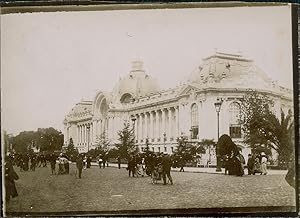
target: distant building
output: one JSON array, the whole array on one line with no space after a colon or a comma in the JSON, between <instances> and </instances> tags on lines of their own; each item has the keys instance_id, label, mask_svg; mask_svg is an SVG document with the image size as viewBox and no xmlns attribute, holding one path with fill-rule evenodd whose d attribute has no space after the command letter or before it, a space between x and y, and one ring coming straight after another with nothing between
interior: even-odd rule
<instances>
[{"instance_id":1,"label":"distant building","mask_svg":"<svg viewBox=\"0 0 300 218\"><path fill-rule=\"evenodd\" d=\"M243 137L240 121L240 103L247 90L251 89L267 94L275 100L275 110L279 115L281 108L285 111L293 107L292 96L292 90L280 86L269 78L253 61L236 54L227 54L218 52L213 55L203 59L203 64L197 67L190 75L187 81L177 87L167 90L162 90L158 85L157 80L146 74L141 61L134 61L130 72L118 81L112 92L107 93L99 91L92 100L79 102L66 116L64 122L64 142L66 147L71 137L79 152L85 152L89 149L94 148L97 139L101 134L105 133L112 146L118 142L118 131L122 129L126 120L131 122L135 129L136 143L142 151L148 140L150 149L156 152L164 152L171 153L176 149L176 138L183 135L188 136L191 141L196 142L206 139L213 139L217 142L217 118L215 103L222 101L219 119L219 134L229 134L237 144L242 147L245 155L250 151L242 142ZM210 151L211 155L215 157L214 151Z\"/></svg>"}]
</instances>

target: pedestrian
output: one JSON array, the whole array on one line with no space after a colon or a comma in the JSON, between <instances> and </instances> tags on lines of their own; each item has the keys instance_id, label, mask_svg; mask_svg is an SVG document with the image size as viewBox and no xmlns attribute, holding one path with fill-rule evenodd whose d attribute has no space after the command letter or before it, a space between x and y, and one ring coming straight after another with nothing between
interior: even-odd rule
<instances>
[{"instance_id":1,"label":"pedestrian","mask_svg":"<svg viewBox=\"0 0 300 218\"><path fill-rule=\"evenodd\" d=\"M244 170L245 160L243 156L239 151L236 157L237 159L237 167L236 171L237 169L237 174L235 175L239 176L243 176L244 174Z\"/></svg>"},{"instance_id":2,"label":"pedestrian","mask_svg":"<svg viewBox=\"0 0 300 218\"><path fill-rule=\"evenodd\" d=\"M50 158L50 162L51 170L52 175L55 174L56 160L55 154L51 154Z\"/></svg>"},{"instance_id":3,"label":"pedestrian","mask_svg":"<svg viewBox=\"0 0 300 218\"><path fill-rule=\"evenodd\" d=\"M69 160L68 159L64 157L63 162L64 160L64 166L65 172L63 173L68 174L69 174Z\"/></svg>"},{"instance_id":4,"label":"pedestrian","mask_svg":"<svg viewBox=\"0 0 300 218\"><path fill-rule=\"evenodd\" d=\"M118 160L118 169L122 168L121 167L121 159L119 155Z\"/></svg>"},{"instance_id":5,"label":"pedestrian","mask_svg":"<svg viewBox=\"0 0 300 218\"><path fill-rule=\"evenodd\" d=\"M99 168L103 167L102 166L103 160L100 155L98 159Z\"/></svg>"},{"instance_id":6,"label":"pedestrian","mask_svg":"<svg viewBox=\"0 0 300 218\"><path fill-rule=\"evenodd\" d=\"M179 160L179 165L180 169L179 172L184 172L184 164L185 166L184 160L181 156Z\"/></svg>"},{"instance_id":7,"label":"pedestrian","mask_svg":"<svg viewBox=\"0 0 300 218\"><path fill-rule=\"evenodd\" d=\"M165 155L162 159L162 173L164 185L168 184L166 182L166 178L167 176L169 180L171 185L173 185L173 181L171 176L170 174L172 163L172 161L169 155L165 154Z\"/></svg>"},{"instance_id":8,"label":"pedestrian","mask_svg":"<svg viewBox=\"0 0 300 218\"><path fill-rule=\"evenodd\" d=\"M6 202L9 202L11 197L14 198L18 196L17 190L15 184L15 180L18 180L19 178L17 174L13 168L12 160L7 156L5 160L5 186Z\"/></svg>"},{"instance_id":9,"label":"pedestrian","mask_svg":"<svg viewBox=\"0 0 300 218\"><path fill-rule=\"evenodd\" d=\"M107 161L105 157L103 157L103 168L105 168L106 162Z\"/></svg>"},{"instance_id":10,"label":"pedestrian","mask_svg":"<svg viewBox=\"0 0 300 218\"><path fill-rule=\"evenodd\" d=\"M25 154L24 157L24 162L23 169L24 171L28 171L29 169L29 158L28 154Z\"/></svg>"},{"instance_id":11,"label":"pedestrian","mask_svg":"<svg viewBox=\"0 0 300 218\"><path fill-rule=\"evenodd\" d=\"M136 162L137 176L139 176L139 175L143 177L144 177L144 173L142 163L142 159L143 158L140 157L136 158Z\"/></svg>"},{"instance_id":12,"label":"pedestrian","mask_svg":"<svg viewBox=\"0 0 300 218\"><path fill-rule=\"evenodd\" d=\"M91 166L91 162L92 160L91 156L88 156L86 161L87 167L88 168L92 167Z\"/></svg>"},{"instance_id":13,"label":"pedestrian","mask_svg":"<svg viewBox=\"0 0 300 218\"><path fill-rule=\"evenodd\" d=\"M81 178L83 166L84 165L82 155L79 154L76 161L76 166L78 170L78 175L81 180Z\"/></svg>"},{"instance_id":14,"label":"pedestrian","mask_svg":"<svg viewBox=\"0 0 300 218\"><path fill-rule=\"evenodd\" d=\"M35 171L36 165L36 156L33 154L31 157L31 161L30 170Z\"/></svg>"},{"instance_id":15,"label":"pedestrian","mask_svg":"<svg viewBox=\"0 0 300 218\"><path fill-rule=\"evenodd\" d=\"M260 157L257 155L255 158L254 166L253 175L257 174L255 173L260 173L262 175L261 163L260 162Z\"/></svg>"},{"instance_id":16,"label":"pedestrian","mask_svg":"<svg viewBox=\"0 0 300 218\"><path fill-rule=\"evenodd\" d=\"M255 161L252 155L253 154L248 154L248 161L247 163L248 175L253 175L254 173L254 167Z\"/></svg>"},{"instance_id":17,"label":"pedestrian","mask_svg":"<svg viewBox=\"0 0 300 218\"><path fill-rule=\"evenodd\" d=\"M264 152L261 154L261 166L262 174L265 175L267 174L267 160L268 162L267 157Z\"/></svg>"},{"instance_id":18,"label":"pedestrian","mask_svg":"<svg viewBox=\"0 0 300 218\"><path fill-rule=\"evenodd\" d=\"M87 167L87 157L85 156L83 160L83 166L85 170Z\"/></svg>"},{"instance_id":19,"label":"pedestrian","mask_svg":"<svg viewBox=\"0 0 300 218\"><path fill-rule=\"evenodd\" d=\"M59 174L64 174L65 172L64 161L64 157L63 159L62 153L61 153L58 159L59 165L58 175Z\"/></svg>"},{"instance_id":20,"label":"pedestrian","mask_svg":"<svg viewBox=\"0 0 300 218\"><path fill-rule=\"evenodd\" d=\"M134 157L131 156L129 159L128 164L128 168L127 168L129 172L129 178L131 175L131 173L134 178L135 174L135 167L136 163L135 162Z\"/></svg>"}]
</instances>

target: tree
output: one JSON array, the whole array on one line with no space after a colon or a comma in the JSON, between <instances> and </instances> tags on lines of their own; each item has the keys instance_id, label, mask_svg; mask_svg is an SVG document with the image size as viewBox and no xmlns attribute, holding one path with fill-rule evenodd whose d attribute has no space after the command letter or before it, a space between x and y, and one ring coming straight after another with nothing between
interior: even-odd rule
<instances>
[{"instance_id":1,"label":"tree","mask_svg":"<svg viewBox=\"0 0 300 218\"><path fill-rule=\"evenodd\" d=\"M109 140L108 140L105 132L104 132L99 136L97 136L96 141L96 147L95 152L96 154L94 155L99 156L97 155L106 156L108 154L109 150L109 144L110 144Z\"/></svg>"},{"instance_id":2,"label":"tree","mask_svg":"<svg viewBox=\"0 0 300 218\"><path fill-rule=\"evenodd\" d=\"M133 128L131 128L129 122L125 122L124 124L124 128L118 132L119 139L120 143L116 145L118 151L121 158L125 158L128 159L130 154L136 152L137 152L135 144L135 137Z\"/></svg>"},{"instance_id":3,"label":"tree","mask_svg":"<svg viewBox=\"0 0 300 218\"><path fill-rule=\"evenodd\" d=\"M51 127L49 128L39 128L37 132L38 137L37 141L37 145L40 146L40 151L48 151L52 152L58 150L60 151L62 148L64 139L62 138L64 137L61 131L59 131Z\"/></svg>"},{"instance_id":4,"label":"tree","mask_svg":"<svg viewBox=\"0 0 300 218\"><path fill-rule=\"evenodd\" d=\"M281 116L279 119L272 110L274 104L272 100L264 94L260 94L255 91L249 91L244 98L241 109L242 109L243 121L243 131L245 135L244 140L245 143L250 145L253 150L267 150L271 148L278 152L279 157L278 157L280 165L282 166L286 165L290 157L293 152L294 146L293 140L294 130L294 124L293 117L290 111L287 115L281 110Z\"/></svg>"},{"instance_id":5,"label":"tree","mask_svg":"<svg viewBox=\"0 0 300 218\"><path fill-rule=\"evenodd\" d=\"M186 137L180 137L176 139L178 140L177 141L178 145L176 148L176 149L173 154L174 157L180 158L180 157L187 162L190 161L194 160L196 156L197 152L197 147L191 143L188 142L188 138Z\"/></svg>"},{"instance_id":6,"label":"tree","mask_svg":"<svg viewBox=\"0 0 300 218\"><path fill-rule=\"evenodd\" d=\"M202 141L198 143L198 145L197 150L196 148L197 153L201 154L205 154L207 149L210 149L212 146L214 150L216 146L216 141L215 143L213 139L202 139Z\"/></svg>"},{"instance_id":7,"label":"tree","mask_svg":"<svg viewBox=\"0 0 300 218\"><path fill-rule=\"evenodd\" d=\"M36 131L25 131L21 132L16 136L11 138L11 143L13 147L14 150L19 153L23 153L28 152L28 149L35 147L39 149L41 150L39 151L48 151L52 152L56 150L61 150L61 148L63 144L63 134L59 131L51 127L49 128L40 128Z\"/></svg>"},{"instance_id":8,"label":"tree","mask_svg":"<svg viewBox=\"0 0 300 218\"><path fill-rule=\"evenodd\" d=\"M77 151L79 150L75 149L74 145L73 140L74 139L70 138L68 146L66 150L66 154L68 157L69 158L73 161L74 161L76 157L77 157L79 152Z\"/></svg>"},{"instance_id":9,"label":"tree","mask_svg":"<svg viewBox=\"0 0 300 218\"><path fill-rule=\"evenodd\" d=\"M271 143L272 148L276 150L278 153L278 160L280 164L286 167L289 161L294 155L294 122L293 117L291 111L289 111L287 115L281 110L281 114L280 118L277 117L273 114L270 115L269 125L270 124L269 128L270 133L268 136Z\"/></svg>"}]
</instances>

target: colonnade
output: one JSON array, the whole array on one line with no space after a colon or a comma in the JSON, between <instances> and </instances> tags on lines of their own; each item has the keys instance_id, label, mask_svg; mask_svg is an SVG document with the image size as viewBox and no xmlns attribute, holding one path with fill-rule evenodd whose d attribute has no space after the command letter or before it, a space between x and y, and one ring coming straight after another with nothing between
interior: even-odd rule
<instances>
[{"instance_id":1,"label":"colonnade","mask_svg":"<svg viewBox=\"0 0 300 218\"><path fill-rule=\"evenodd\" d=\"M92 143L93 135L93 131L94 127L93 123L89 122L90 123L85 123L77 125L77 141L79 145L87 145L88 143L90 144Z\"/></svg>"},{"instance_id":2,"label":"colonnade","mask_svg":"<svg viewBox=\"0 0 300 218\"><path fill-rule=\"evenodd\" d=\"M101 136L104 133L108 133L108 118L103 118L101 119L97 119L93 120L92 125L94 127L92 133L93 134L92 137L94 143L97 139L96 138L97 136Z\"/></svg>"},{"instance_id":3,"label":"colonnade","mask_svg":"<svg viewBox=\"0 0 300 218\"><path fill-rule=\"evenodd\" d=\"M144 112L139 113L134 115L135 117L135 133L136 139L138 143L144 142L148 138L150 142L160 142L162 143L167 141L170 142L175 141L177 136L179 135L179 110L178 106L174 106L176 107L171 107L165 108Z\"/></svg>"}]
</instances>

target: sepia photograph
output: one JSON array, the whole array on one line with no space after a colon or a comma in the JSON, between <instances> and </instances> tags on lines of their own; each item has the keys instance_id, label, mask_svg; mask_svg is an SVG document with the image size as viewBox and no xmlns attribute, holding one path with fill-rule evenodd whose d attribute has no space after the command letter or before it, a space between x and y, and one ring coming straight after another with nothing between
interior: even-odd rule
<instances>
[{"instance_id":1,"label":"sepia photograph","mask_svg":"<svg viewBox=\"0 0 300 218\"><path fill-rule=\"evenodd\" d=\"M245 215L262 214L297 214L296 183L295 119L294 80L295 68L293 46L292 4L254 5L204 5L191 3L186 5L175 4L127 5L116 5L112 7L88 7L83 10L74 6L75 10L26 10L21 13L9 12L1 14L1 118L2 178L2 202L3 216L35 216L64 215L68 216L111 215L167 215L236 214Z\"/></svg>"}]
</instances>

